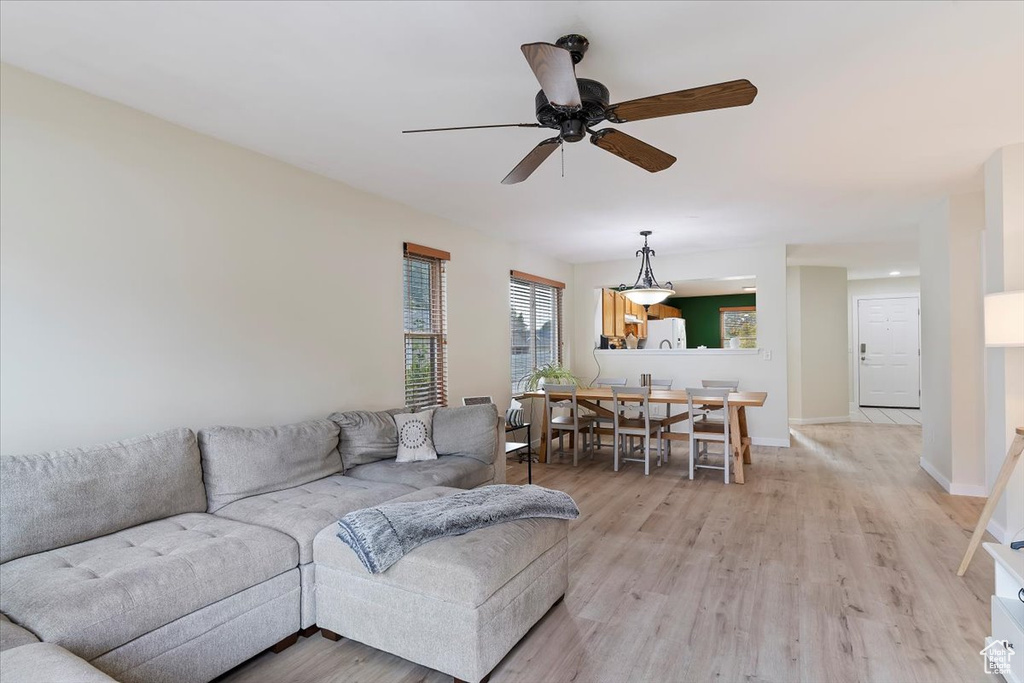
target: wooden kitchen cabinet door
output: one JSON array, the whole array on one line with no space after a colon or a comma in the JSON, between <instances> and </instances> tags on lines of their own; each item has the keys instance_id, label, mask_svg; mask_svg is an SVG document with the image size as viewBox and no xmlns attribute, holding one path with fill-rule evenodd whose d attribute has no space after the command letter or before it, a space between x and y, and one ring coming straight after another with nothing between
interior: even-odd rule
<instances>
[{"instance_id":1,"label":"wooden kitchen cabinet door","mask_svg":"<svg viewBox=\"0 0 1024 683\"><path fill-rule=\"evenodd\" d=\"M616 311L615 298L615 293L611 290L606 288L602 290L602 334L608 337L615 336L615 323L614 323Z\"/></svg>"},{"instance_id":2,"label":"wooden kitchen cabinet door","mask_svg":"<svg viewBox=\"0 0 1024 683\"><path fill-rule=\"evenodd\" d=\"M627 305L629 301L625 296L618 292L614 292L615 302L614 331L614 336L619 337L624 337L626 333L625 330L625 315L627 311Z\"/></svg>"}]
</instances>

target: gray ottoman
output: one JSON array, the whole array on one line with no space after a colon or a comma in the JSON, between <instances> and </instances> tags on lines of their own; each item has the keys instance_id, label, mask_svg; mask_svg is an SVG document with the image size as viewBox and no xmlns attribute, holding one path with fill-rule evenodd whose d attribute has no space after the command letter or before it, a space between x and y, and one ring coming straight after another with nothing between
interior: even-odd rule
<instances>
[{"instance_id":1,"label":"gray ottoman","mask_svg":"<svg viewBox=\"0 0 1024 683\"><path fill-rule=\"evenodd\" d=\"M406 555L383 574L371 575L359 561L354 552L338 538L336 524L324 529L315 537L313 549L317 581L316 598L317 622L327 638L347 637L471 683L481 682L537 621L565 594L568 582L568 521L536 518L505 523L425 544ZM392 501L421 500L453 494L460 490L433 486Z\"/></svg>"}]
</instances>

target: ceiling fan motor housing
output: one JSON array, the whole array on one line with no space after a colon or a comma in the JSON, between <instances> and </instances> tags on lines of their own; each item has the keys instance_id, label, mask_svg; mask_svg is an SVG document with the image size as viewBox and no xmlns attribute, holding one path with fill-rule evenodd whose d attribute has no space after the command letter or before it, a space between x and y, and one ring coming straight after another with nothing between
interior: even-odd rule
<instances>
[{"instance_id":1,"label":"ceiling fan motor housing","mask_svg":"<svg viewBox=\"0 0 1024 683\"><path fill-rule=\"evenodd\" d=\"M542 126L555 129L563 129L563 123L570 121L576 121L581 123L583 128L595 125L605 119L605 111L610 101L610 94L608 89L601 83L592 79L576 78L582 106L579 110L571 111L554 107L549 102L543 91L539 91L535 99L536 113L537 120ZM575 140L565 136L566 141L575 142L583 138L583 132Z\"/></svg>"}]
</instances>

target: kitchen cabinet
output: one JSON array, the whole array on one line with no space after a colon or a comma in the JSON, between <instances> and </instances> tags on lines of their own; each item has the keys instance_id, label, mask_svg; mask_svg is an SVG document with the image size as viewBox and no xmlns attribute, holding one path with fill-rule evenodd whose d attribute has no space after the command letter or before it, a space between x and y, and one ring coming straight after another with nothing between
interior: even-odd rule
<instances>
[{"instance_id":1,"label":"kitchen cabinet","mask_svg":"<svg viewBox=\"0 0 1024 683\"><path fill-rule=\"evenodd\" d=\"M629 300L624 297L620 292L613 292L614 296L614 332L613 336L622 337L626 337L626 328L625 317Z\"/></svg>"},{"instance_id":2,"label":"kitchen cabinet","mask_svg":"<svg viewBox=\"0 0 1024 683\"><path fill-rule=\"evenodd\" d=\"M614 323L615 315L615 293L611 290L606 288L602 290L602 335L608 337L615 336L615 327Z\"/></svg>"}]
</instances>

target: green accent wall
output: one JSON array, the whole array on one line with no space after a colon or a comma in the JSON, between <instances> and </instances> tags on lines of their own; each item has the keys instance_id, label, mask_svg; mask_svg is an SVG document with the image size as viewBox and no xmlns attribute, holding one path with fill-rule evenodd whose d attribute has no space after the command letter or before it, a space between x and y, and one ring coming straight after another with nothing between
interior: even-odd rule
<instances>
[{"instance_id":1,"label":"green accent wall","mask_svg":"<svg viewBox=\"0 0 1024 683\"><path fill-rule=\"evenodd\" d=\"M720 307L756 306L756 293L715 296L671 298L663 302L680 310L682 318L686 320L687 348L694 348L703 345L709 348L721 348Z\"/></svg>"}]
</instances>

